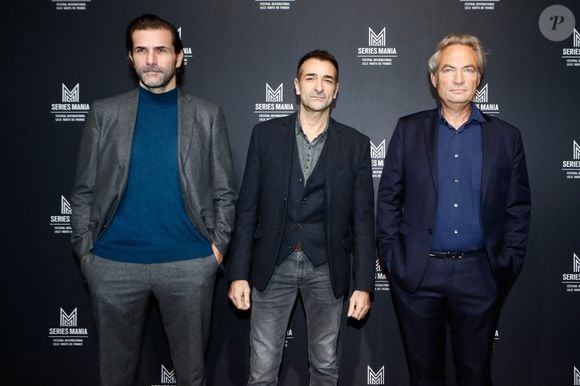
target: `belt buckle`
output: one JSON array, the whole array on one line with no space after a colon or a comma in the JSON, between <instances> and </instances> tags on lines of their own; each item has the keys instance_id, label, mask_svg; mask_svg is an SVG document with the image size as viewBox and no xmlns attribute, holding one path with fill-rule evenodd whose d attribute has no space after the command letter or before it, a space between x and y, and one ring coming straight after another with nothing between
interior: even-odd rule
<instances>
[{"instance_id":1,"label":"belt buckle","mask_svg":"<svg viewBox=\"0 0 580 386\"><path fill-rule=\"evenodd\" d=\"M462 259L464 256L464 252L453 252L449 251L448 253L448 257L452 259Z\"/></svg>"}]
</instances>

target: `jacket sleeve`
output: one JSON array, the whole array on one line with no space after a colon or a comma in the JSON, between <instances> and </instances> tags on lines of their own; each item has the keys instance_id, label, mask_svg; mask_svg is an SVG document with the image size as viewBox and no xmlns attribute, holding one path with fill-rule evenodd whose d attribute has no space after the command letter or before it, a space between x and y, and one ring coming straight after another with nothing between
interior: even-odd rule
<instances>
[{"instance_id":1,"label":"jacket sleeve","mask_svg":"<svg viewBox=\"0 0 580 386\"><path fill-rule=\"evenodd\" d=\"M99 126L97 115L98 105L94 103L88 116L87 121L83 129L78 158L75 180L71 195L71 206L72 210L71 221L72 230L71 241L75 253L80 257L85 256L92 249L95 230L91 227L90 217L95 193L95 184L98 160Z\"/></svg>"},{"instance_id":2,"label":"jacket sleeve","mask_svg":"<svg viewBox=\"0 0 580 386\"><path fill-rule=\"evenodd\" d=\"M235 218L235 212L236 192L234 186L234 178L233 163L225 119L222 111L219 109L213 123L211 131L212 135L211 144L212 179L213 187L213 195L214 213L216 221L216 225L212 236L213 242L223 255L226 253L230 244L232 235Z\"/></svg>"},{"instance_id":3,"label":"jacket sleeve","mask_svg":"<svg viewBox=\"0 0 580 386\"><path fill-rule=\"evenodd\" d=\"M374 189L372 179L372 173L370 155L370 143L369 139L365 137L365 146L363 146L359 159L356 175L354 191L354 200L352 229L354 245L353 256L354 284L354 289L370 292L374 292L374 276L376 257L375 241L374 218Z\"/></svg>"},{"instance_id":4,"label":"jacket sleeve","mask_svg":"<svg viewBox=\"0 0 580 386\"><path fill-rule=\"evenodd\" d=\"M503 216L503 231L501 235L502 242L500 251L494 254L497 265L495 273L500 275L500 280L506 280L506 284L511 285L521 270L526 250L530 220L531 206L531 197L526 163L523 145L520 133L518 130L514 143L512 159L511 172Z\"/></svg>"},{"instance_id":5,"label":"jacket sleeve","mask_svg":"<svg viewBox=\"0 0 580 386\"><path fill-rule=\"evenodd\" d=\"M226 273L229 280L249 280L251 273L252 250L254 238L254 234L259 221L258 214L259 200L261 181L261 169L258 130L254 128L251 138L247 154L245 169L237 207L236 224L236 229L231 253L228 261L226 265Z\"/></svg>"},{"instance_id":6,"label":"jacket sleeve","mask_svg":"<svg viewBox=\"0 0 580 386\"><path fill-rule=\"evenodd\" d=\"M399 241L399 231L402 215L402 210L404 203L404 175L403 152L403 142L401 124L399 121L392 136L388 149L382 173L377 196L377 241L379 257L386 268L390 271L390 264L392 257L392 251Z\"/></svg>"}]
</instances>

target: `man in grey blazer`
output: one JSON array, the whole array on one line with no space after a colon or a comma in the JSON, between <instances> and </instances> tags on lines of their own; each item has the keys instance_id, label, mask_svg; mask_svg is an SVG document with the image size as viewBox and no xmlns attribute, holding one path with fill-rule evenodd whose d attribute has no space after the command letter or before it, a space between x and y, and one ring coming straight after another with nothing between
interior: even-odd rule
<instances>
[{"instance_id":1,"label":"man in grey blazer","mask_svg":"<svg viewBox=\"0 0 580 386\"><path fill-rule=\"evenodd\" d=\"M169 345L177 382L180 386L205 384L204 353L207 345L215 274L229 245L234 219L235 194L232 160L224 117L219 107L180 91L178 80L183 63L183 49L178 33L172 24L154 15L147 14L134 19L127 28L127 47L129 59L139 80L139 88L124 94L94 102L83 132L75 183L71 197L73 234L71 240L88 284L98 332L101 385L134 385L137 374L143 329L150 298L158 302Z\"/></svg>"}]
</instances>

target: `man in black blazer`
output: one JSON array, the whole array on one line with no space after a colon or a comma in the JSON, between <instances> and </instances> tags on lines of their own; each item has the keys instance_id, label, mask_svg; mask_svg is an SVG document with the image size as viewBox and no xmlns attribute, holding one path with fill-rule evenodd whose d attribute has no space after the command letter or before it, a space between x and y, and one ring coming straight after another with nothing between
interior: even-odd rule
<instances>
[{"instance_id":1,"label":"man in black blazer","mask_svg":"<svg viewBox=\"0 0 580 386\"><path fill-rule=\"evenodd\" d=\"M248 152L245 171L236 213L236 228L227 271L230 281L229 298L238 309L247 310L252 305L250 344L251 348L249 384L272 385L277 384L287 325L298 294L302 296L307 322L311 385L336 385L338 375L336 352L344 297L353 284L348 309L348 317L363 319L370 307L370 294L373 290L375 262L373 196L369 139L354 129L330 119L331 106L338 93L338 66L335 58L326 51L316 50L307 54L299 61L294 88L301 101L298 113L261 123L254 127Z\"/></svg>"},{"instance_id":2,"label":"man in black blazer","mask_svg":"<svg viewBox=\"0 0 580 386\"><path fill-rule=\"evenodd\" d=\"M459 385L491 385L490 366L493 338L501 305L522 266L528 235L531 200L523 146L519 130L506 122L481 113L472 101L485 69L485 54L479 40L473 35L447 35L439 44L429 62L430 78L440 100L440 108L410 115L400 119L391 139L379 187L377 206L377 237L379 256L392 275L392 293L406 350L411 385L445 385L445 355L446 329L449 324Z\"/></svg>"}]
</instances>

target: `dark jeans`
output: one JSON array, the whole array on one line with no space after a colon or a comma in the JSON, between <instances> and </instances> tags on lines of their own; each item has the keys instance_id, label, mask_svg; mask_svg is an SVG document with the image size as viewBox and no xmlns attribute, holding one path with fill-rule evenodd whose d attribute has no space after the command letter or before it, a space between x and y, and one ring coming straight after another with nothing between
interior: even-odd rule
<instances>
[{"instance_id":1,"label":"dark jeans","mask_svg":"<svg viewBox=\"0 0 580 386\"><path fill-rule=\"evenodd\" d=\"M98 336L100 377L102 386L127 386L135 384L141 351L143 331L147 309L152 295L158 302L164 327L168 340L177 383L180 386L205 385L204 355L208 340L215 275L218 267L217 261L213 255L203 258L156 264L147 264L125 263L102 258L89 254L83 261L81 267L88 283Z\"/></svg>"},{"instance_id":2,"label":"dark jeans","mask_svg":"<svg viewBox=\"0 0 580 386\"><path fill-rule=\"evenodd\" d=\"M315 268L308 258L302 252L294 252L277 267L268 285L263 291L252 290L252 304L250 346L250 377L247 385L276 385L284 347L284 342L290 316L299 292L303 301L307 325L310 372L310 385L336 385L338 380L337 349L344 297L335 298L331 286L328 263Z\"/></svg>"}]
</instances>

